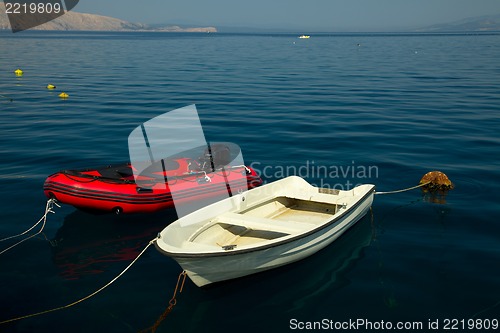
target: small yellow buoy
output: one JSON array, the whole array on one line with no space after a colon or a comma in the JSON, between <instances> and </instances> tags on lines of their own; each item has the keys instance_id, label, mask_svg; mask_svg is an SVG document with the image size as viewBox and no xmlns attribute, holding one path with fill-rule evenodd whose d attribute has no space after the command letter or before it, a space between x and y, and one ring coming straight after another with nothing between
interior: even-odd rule
<instances>
[{"instance_id":1,"label":"small yellow buoy","mask_svg":"<svg viewBox=\"0 0 500 333\"><path fill-rule=\"evenodd\" d=\"M18 70L17 68L14 72L16 76L21 76L23 75L23 71L22 70L18 68Z\"/></svg>"},{"instance_id":2,"label":"small yellow buoy","mask_svg":"<svg viewBox=\"0 0 500 333\"><path fill-rule=\"evenodd\" d=\"M450 190L454 188L453 184L445 174L439 171L432 171L425 174L421 179L419 184L423 184L422 189L426 192L430 192Z\"/></svg>"},{"instance_id":3,"label":"small yellow buoy","mask_svg":"<svg viewBox=\"0 0 500 333\"><path fill-rule=\"evenodd\" d=\"M64 99L65 99L69 97L69 95L67 93L63 92L62 92L57 96Z\"/></svg>"},{"instance_id":4,"label":"small yellow buoy","mask_svg":"<svg viewBox=\"0 0 500 333\"><path fill-rule=\"evenodd\" d=\"M51 84L48 84L46 88L51 90L56 88L56 86Z\"/></svg>"}]
</instances>

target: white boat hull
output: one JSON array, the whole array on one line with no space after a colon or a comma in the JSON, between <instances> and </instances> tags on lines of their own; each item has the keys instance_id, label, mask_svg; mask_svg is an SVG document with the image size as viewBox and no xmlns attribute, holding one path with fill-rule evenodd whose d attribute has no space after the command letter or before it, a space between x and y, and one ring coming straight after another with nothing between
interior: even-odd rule
<instances>
[{"instance_id":1,"label":"white boat hull","mask_svg":"<svg viewBox=\"0 0 500 333\"><path fill-rule=\"evenodd\" d=\"M299 232L287 231L286 234L283 230L297 230L299 223L292 222L291 229L287 229L287 225L282 223L280 231L285 235L251 244L241 244L226 246L216 250L208 246L208 241L197 246L197 249L190 249L186 241L176 241L180 246L173 246L168 243L176 244L169 237L182 237L183 231L191 234L190 239L196 242L198 235L208 229L207 220L203 220L204 227L195 223L183 228L178 225L183 221L177 221L162 232L156 246L163 253L175 259L181 266L196 285L201 286L217 282L236 278L279 267L305 258L317 252L330 244L365 215L371 206L373 199L374 185L363 185L350 191L337 191L337 198L332 194L317 194L318 201L332 200L339 208L335 213L326 211L331 214L330 218L321 223L314 225L310 223L315 221L315 212L309 212L307 208L300 212L304 213L305 227L299 226L304 229ZM252 195L258 191L264 193L269 191L276 196L284 195L295 197L306 197L311 195L304 189L304 183L308 185L305 189L314 194L319 191L300 178L288 182L303 187L292 193L286 186L276 191L276 184L269 184L224 200L237 213L242 214L246 211L251 211L253 203L258 206L258 198L265 198L265 195ZM180 220L191 219L196 219L204 214L213 215L214 210L225 207L222 203L216 203L187 216ZM265 219L259 222L268 222L273 225L275 220ZM229 219L224 225L238 221ZM208 220L216 220L218 215L214 216ZM246 199L250 202L241 207ZM242 215L229 215L237 218ZM285 181L282 185L289 185Z\"/></svg>"},{"instance_id":2,"label":"white boat hull","mask_svg":"<svg viewBox=\"0 0 500 333\"><path fill-rule=\"evenodd\" d=\"M365 215L370 206L366 205L358 216L348 216L343 223L344 227L340 228L331 228L291 242L275 247L249 253L244 253L220 257L180 258L174 258L188 274L191 279L196 285L201 286L217 282L236 278L271 269L291 263L300 260L309 256L329 245L346 231L352 225Z\"/></svg>"}]
</instances>

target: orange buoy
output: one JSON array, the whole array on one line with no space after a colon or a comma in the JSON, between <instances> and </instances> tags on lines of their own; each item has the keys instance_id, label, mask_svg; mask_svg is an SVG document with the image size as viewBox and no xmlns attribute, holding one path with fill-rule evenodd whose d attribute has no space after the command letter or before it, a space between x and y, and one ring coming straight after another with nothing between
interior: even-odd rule
<instances>
[{"instance_id":1,"label":"orange buoy","mask_svg":"<svg viewBox=\"0 0 500 333\"><path fill-rule=\"evenodd\" d=\"M444 191L454 189L454 184L450 180L447 175L442 172L438 171L432 171L425 174L420 181L419 184L422 185L422 189L426 192Z\"/></svg>"}]
</instances>

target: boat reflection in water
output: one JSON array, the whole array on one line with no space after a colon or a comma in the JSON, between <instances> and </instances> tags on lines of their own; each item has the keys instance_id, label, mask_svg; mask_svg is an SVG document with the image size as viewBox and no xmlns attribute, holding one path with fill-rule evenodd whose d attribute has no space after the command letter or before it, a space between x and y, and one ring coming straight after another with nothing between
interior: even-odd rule
<instances>
[{"instance_id":1,"label":"boat reflection in water","mask_svg":"<svg viewBox=\"0 0 500 333\"><path fill-rule=\"evenodd\" d=\"M107 271L117 262L129 262L134 259L165 225L176 219L176 214L174 208L160 212L148 214L148 223L143 223L144 216L138 215L94 215L78 210L66 216L63 224L50 242L52 244L53 260L63 278L68 279L78 279L85 276L103 273Z\"/></svg>"},{"instance_id":2,"label":"boat reflection in water","mask_svg":"<svg viewBox=\"0 0 500 333\"><path fill-rule=\"evenodd\" d=\"M266 302L270 305L278 301L281 303L288 297L289 310L296 308L302 308L306 303L313 302L316 297L321 297L321 295L329 290L336 289L345 284L345 275L362 257L363 249L369 246L374 238L374 229L370 212L365 217L347 231L337 240L314 256L307 258L292 265L278 269L276 277L270 277L269 284L276 283L275 293L267 294ZM267 275L273 275L272 271L257 274L254 278L260 279ZM293 287L294 292L290 294L290 288L280 288L278 284L283 284L286 279L286 286Z\"/></svg>"}]
</instances>

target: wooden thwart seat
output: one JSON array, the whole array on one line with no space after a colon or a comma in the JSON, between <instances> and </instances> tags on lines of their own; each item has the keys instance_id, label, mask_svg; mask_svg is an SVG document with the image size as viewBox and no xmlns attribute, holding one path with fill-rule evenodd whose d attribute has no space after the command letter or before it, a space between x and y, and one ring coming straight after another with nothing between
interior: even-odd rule
<instances>
[{"instance_id":1,"label":"wooden thwart seat","mask_svg":"<svg viewBox=\"0 0 500 333\"><path fill-rule=\"evenodd\" d=\"M225 213L216 217L216 222L235 225L244 227L248 229L257 230L266 230L291 234L299 233L305 231L314 227L314 224L299 222L286 222L274 220L274 219L250 216L242 214L232 213Z\"/></svg>"}]
</instances>

